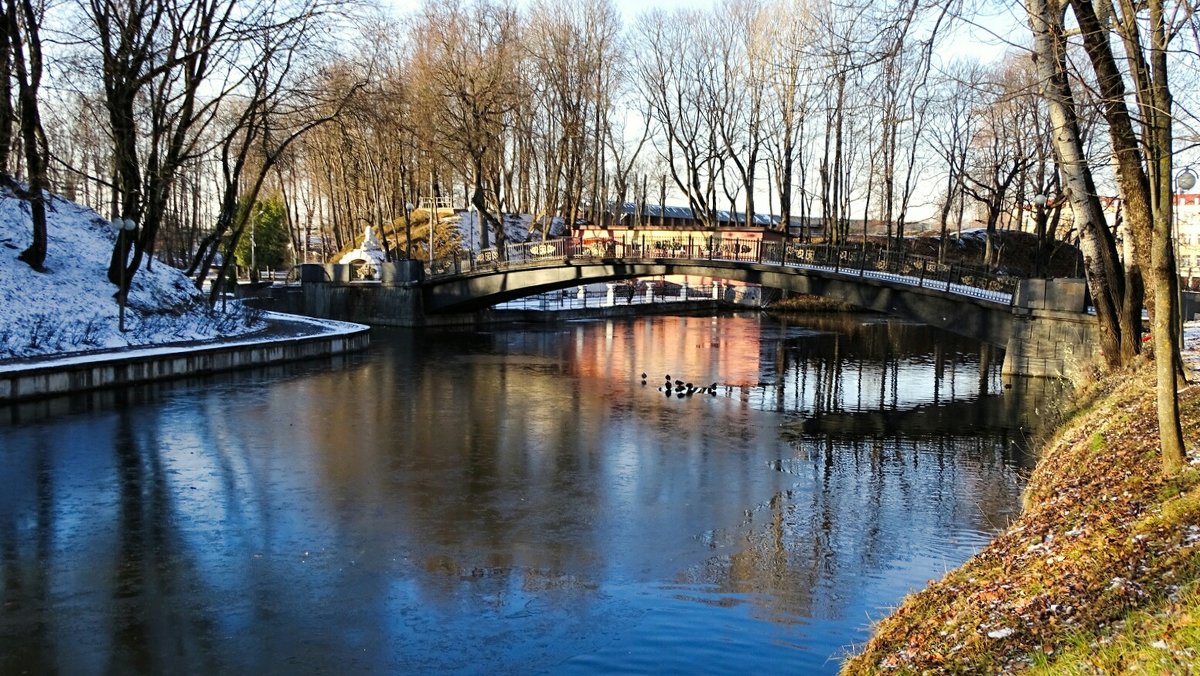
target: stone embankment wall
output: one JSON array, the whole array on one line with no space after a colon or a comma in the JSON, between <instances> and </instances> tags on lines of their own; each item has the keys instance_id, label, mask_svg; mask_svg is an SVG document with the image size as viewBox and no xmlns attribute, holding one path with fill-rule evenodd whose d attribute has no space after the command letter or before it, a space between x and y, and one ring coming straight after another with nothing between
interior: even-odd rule
<instances>
[{"instance_id":1,"label":"stone embankment wall","mask_svg":"<svg viewBox=\"0 0 1200 676\"><path fill-rule=\"evenodd\" d=\"M363 282L352 279L352 265L301 265L300 286L269 287L261 289L243 298L245 302L261 309L332 320L352 322L376 326L413 327L427 325L422 306L419 281L424 275L419 261L383 264L380 279ZM472 323L471 318L456 318L455 323Z\"/></svg>"},{"instance_id":2,"label":"stone embankment wall","mask_svg":"<svg viewBox=\"0 0 1200 676\"><path fill-rule=\"evenodd\" d=\"M1013 303L1014 317L1002 371L1006 374L1074 380L1082 373L1086 373L1098 358L1096 317L1086 313L1086 286L1084 280L1072 279L1055 280L1023 280L1019 285Z\"/></svg>"}]
</instances>

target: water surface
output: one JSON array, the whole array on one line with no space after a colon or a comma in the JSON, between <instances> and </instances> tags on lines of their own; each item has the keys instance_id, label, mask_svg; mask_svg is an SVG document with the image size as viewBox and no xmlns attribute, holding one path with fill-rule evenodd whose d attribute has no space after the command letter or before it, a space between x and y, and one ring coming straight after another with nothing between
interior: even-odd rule
<instances>
[{"instance_id":1,"label":"water surface","mask_svg":"<svg viewBox=\"0 0 1200 676\"><path fill-rule=\"evenodd\" d=\"M0 408L0 672L455 673L630 673L827 672L901 596L967 559L1018 511L1028 424L1041 413L1033 398L1000 387L998 353L928 327L863 316L813 317L788 323L749 315L732 317L668 317L523 326L482 333L374 331L370 352L352 357ZM666 375L718 391L682 397L660 391Z\"/></svg>"}]
</instances>

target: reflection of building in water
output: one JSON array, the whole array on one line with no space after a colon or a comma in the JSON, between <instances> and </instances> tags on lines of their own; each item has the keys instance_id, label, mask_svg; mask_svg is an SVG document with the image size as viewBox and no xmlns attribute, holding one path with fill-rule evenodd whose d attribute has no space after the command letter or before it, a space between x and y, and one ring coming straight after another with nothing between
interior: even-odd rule
<instances>
[{"instance_id":1,"label":"reflection of building in water","mask_svg":"<svg viewBox=\"0 0 1200 676\"><path fill-rule=\"evenodd\" d=\"M605 332L590 331L583 325L576 326L578 369L581 374L607 378L613 375L647 373L649 382L657 386L665 375L701 386L716 382L724 386L754 385L760 380L760 323L756 321L741 321L732 326L727 321L723 326L718 318L707 316L671 316L650 318L639 322L607 321Z\"/></svg>"}]
</instances>

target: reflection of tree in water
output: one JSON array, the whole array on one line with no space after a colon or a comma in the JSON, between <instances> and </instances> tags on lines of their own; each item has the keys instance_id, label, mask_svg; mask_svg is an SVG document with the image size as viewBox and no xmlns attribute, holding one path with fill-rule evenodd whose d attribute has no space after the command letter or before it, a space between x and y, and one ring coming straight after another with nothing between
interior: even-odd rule
<instances>
[{"instance_id":1,"label":"reflection of tree in water","mask_svg":"<svg viewBox=\"0 0 1200 676\"><path fill-rule=\"evenodd\" d=\"M836 612L850 606L847 599L866 577L891 569L902 568L909 559L940 555L935 546L932 552L911 551L911 534L925 530L931 539L951 540L957 532L999 530L1018 514L1016 506L1023 482L1006 458L1001 439L963 439L948 434L924 439L882 438L853 441L818 440L797 449L796 456L779 461L777 471L795 476L795 484L751 510L737 532L708 534L714 549L732 548L735 553L712 556L702 566L688 570L677 580L681 583L708 585L714 595L733 595L759 609L761 619L786 625L809 617L839 619Z\"/></svg>"},{"instance_id":2,"label":"reflection of tree in water","mask_svg":"<svg viewBox=\"0 0 1200 676\"><path fill-rule=\"evenodd\" d=\"M51 560L52 540L55 529L55 489L51 470L53 446L39 436L31 452L33 464L29 469L33 479L26 482L11 476L5 486L6 497L0 498L0 571L2 575L3 590L0 594L0 608L6 618L21 617L28 630L18 633L0 632L0 673L15 673L27 671L33 666L53 664L56 650L54 638L50 632L53 622L50 594L51 582L47 562ZM21 498L33 498L34 505L22 504ZM34 486L33 495L29 495L21 486ZM24 525L31 521L32 529Z\"/></svg>"},{"instance_id":3,"label":"reflection of tree in water","mask_svg":"<svg viewBox=\"0 0 1200 676\"><path fill-rule=\"evenodd\" d=\"M217 671L211 643L214 624L201 604L205 592L196 588L201 577L178 530L181 525L172 497L179 487L173 486L165 468L157 437L159 422L146 419L141 427L135 425L130 406L119 407L113 445L116 456L116 489L118 496L118 539L113 566L112 607L113 638L107 667L110 672L163 673L184 663L200 670Z\"/></svg>"},{"instance_id":4,"label":"reflection of tree in water","mask_svg":"<svg viewBox=\"0 0 1200 676\"><path fill-rule=\"evenodd\" d=\"M87 509L64 499L85 480L101 486L107 510L97 514L93 546L100 600L89 656L98 670L155 672L179 663L201 671L253 671L267 655L325 649L325 665L352 654L364 664L388 665L400 641L433 669L454 661L460 639L501 647L519 633L577 650L579 640L618 613L608 586L680 578L712 584L723 603L752 598L758 615L786 623L806 614L844 613L865 575L879 575L912 554L905 542L934 542L957 530L977 535L1005 521L1020 484L1011 468L1013 436L978 410L979 350L926 329L856 316L782 325L755 318L615 322L454 335L374 334L383 348L343 369L320 367L315 377L240 376L150 390L145 407L116 402L75 418L104 431L84 436L107 447L96 479L76 469L62 486L54 453L36 455L20 437L26 496L0 495L0 550L6 612L14 600L31 619L19 641L0 634L0 671L13 662L4 649L14 643L34 665L62 657L63 622L35 614L52 590L80 584L65 577L52 549ZM687 377L721 369L752 384L706 399L667 398L638 382L643 359L688 365ZM924 398L904 396L908 368L943 386ZM359 644L324 644L336 622L348 622ZM320 563L294 560L312 542L332 552ZM779 438L775 410L792 416L789 436ZM78 567L79 556L58 557Z\"/></svg>"},{"instance_id":5,"label":"reflection of tree in water","mask_svg":"<svg viewBox=\"0 0 1200 676\"><path fill-rule=\"evenodd\" d=\"M10 463L4 466L6 490L0 500L0 575L5 622L0 632L0 672L51 672L78 663L116 673L161 673L185 663L194 671L213 671L212 621L200 606L207 594L199 585L198 569L178 529L183 528L173 500L178 490L164 467L156 438L161 423L150 408L137 407L110 393L105 396L117 406L115 413L32 425L25 436L7 436ZM104 455L105 437L111 438L112 455ZM134 422L135 409L146 418Z\"/></svg>"},{"instance_id":6,"label":"reflection of tree in water","mask_svg":"<svg viewBox=\"0 0 1200 676\"><path fill-rule=\"evenodd\" d=\"M770 410L817 415L834 411L853 410L896 411L927 403L961 399L972 400L995 389L999 380L999 361L993 358L993 347L923 325L889 320L872 315L843 314L807 316L780 320L773 328L774 338L762 341L763 353L761 359L771 376L758 384L751 398Z\"/></svg>"}]
</instances>

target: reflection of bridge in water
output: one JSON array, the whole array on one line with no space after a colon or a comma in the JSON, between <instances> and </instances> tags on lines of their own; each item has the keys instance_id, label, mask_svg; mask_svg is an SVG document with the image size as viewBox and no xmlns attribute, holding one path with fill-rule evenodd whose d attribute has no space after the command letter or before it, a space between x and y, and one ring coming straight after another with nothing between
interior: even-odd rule
<instances>
[{"instance_id":1,"label":"reflection of bridge in water","mask_svg":"<svg viewBox=\"0 0 1200 676\"><path fill-rule=\"evenodd\" d=\"M707 239L701 236L660 241L642 238L637 241L562 239L506 246L504 254L434 261L427 271L417 260L383 263L376 280L352 280L349 265L302 266L300 292L288 291L275 308L315 316L377 325L408 326L489 322L488 309L515 299L593 283L678 275L730 281L835 299L864 309L912 320L1004 348L1003 373L1011 375L1065 377L1095 360L1095 318L1086 312L1084 280L1020 280L964 265L944 265L931 258L867 249L768 242Z\"/></svg>"},{"instance_id":2,"label":"reflection of bridge in water","mask_svg":"<svg viewBox=\"0 0 1200 676\"><path fill-rule=\"evenodd\" d=\"M493 253L478 258L435 261L420 283L422 313L449 314L477 311L521 297L598 282L673 275L722 279L836 299L859 307L921 322L1006 349L1004 371L1009 374L1062 376L1094 354L1093 318L1084 311L1083 285L1081 280L1021 280L965 265L947 265L927 257L861 248L713 239L695 235L686 239L582 240L571 238L506 246L504 258Z\"/></svg>"}]
</instances>

